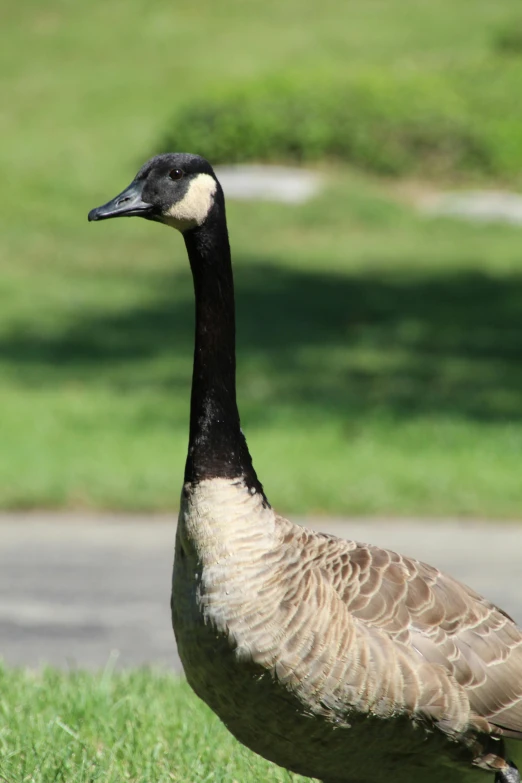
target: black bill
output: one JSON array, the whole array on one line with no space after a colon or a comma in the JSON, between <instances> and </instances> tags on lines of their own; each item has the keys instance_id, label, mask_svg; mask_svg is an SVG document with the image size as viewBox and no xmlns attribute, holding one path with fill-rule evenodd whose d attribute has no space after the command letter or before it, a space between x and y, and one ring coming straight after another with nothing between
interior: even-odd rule
<instances>
[{"instance_id":1,"label":"black bill","mask_svg":"<svg viewBox=\"0 0 522 783\"><path fill-rule=\"evenodd\" d=\"M100 207L92 209L88 215L88 221L97 221L117 217L128 216L138 216L151 218L154 214L154 210L151 204L144 202L142 198L142 183L133 181L125 190L113 199Z\"/></svg>"}]
</instances>

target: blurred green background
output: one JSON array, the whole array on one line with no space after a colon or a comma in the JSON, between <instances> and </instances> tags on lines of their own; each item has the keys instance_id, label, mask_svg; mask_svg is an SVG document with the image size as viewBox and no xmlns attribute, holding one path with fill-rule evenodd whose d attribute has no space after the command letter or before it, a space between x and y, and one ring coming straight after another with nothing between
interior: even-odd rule
<instances>
[{"instance_id":1,"label":"blurred green background","mask_svg":"<svg viewBox=\"0 0 522 783\"><path fill-rule=\"evenodd\" d=\"M181 238L142 220L88 226L86 212L121 191L147 156L168 149L186 149L219 161L297 162L319 170L327 183L320 196L304 205L229 201L228 212L237 283L238 331L238 391L243 423L258 470L273 504L285 512L520 517L522 504L522 228L499 224L474 224L420 215L414 201L424 193L452 188L518 188L522 180L522 15L519 0L322 0L231 0L190 2L95 0L83 5L69 0L2 0L1 83L2 103L0 277L0 506L10 508L59 506L157 510L177 507L187 441L193 319L191 279Z\"/></svg>"}]
</instances>

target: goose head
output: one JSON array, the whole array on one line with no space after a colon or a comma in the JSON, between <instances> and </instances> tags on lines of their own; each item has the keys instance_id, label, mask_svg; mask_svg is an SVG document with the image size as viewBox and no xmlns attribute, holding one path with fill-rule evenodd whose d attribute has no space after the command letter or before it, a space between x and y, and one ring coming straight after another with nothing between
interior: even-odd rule
<instances>
[{"instance_id":1,"label":"goose head","mask_svg":"<svg viewBox=\"0 0 522 783\"><path fill-rule=\"evenodd\" d=\"M166 153L154 157L143 165L129 186L117 196L105 204L90 211L88 217L88 221L97 221L111 218L136 216L163 223L184 232L204 224L223 197L222 192L213 170L208 161L197 155L185 153Z\"/></svg>"}]
</instances>

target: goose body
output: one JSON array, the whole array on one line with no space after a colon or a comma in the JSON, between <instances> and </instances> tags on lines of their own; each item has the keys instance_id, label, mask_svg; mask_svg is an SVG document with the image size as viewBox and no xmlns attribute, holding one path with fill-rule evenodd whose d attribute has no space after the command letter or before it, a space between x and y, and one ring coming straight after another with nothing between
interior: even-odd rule
<instances>
[{"instance_id":1,"label":"goose body","mask_svg":"<svg viewBox=\"0 0 522 783\"><path fill-rule=\"evenodd\" d=\"M90 220L135 214L173 226L183 233L194 278L196 301L196 332L189 443L176 540L172 590L172 619L180 656L189 684L242 743L266 758L290 770L331 783L427 783L477 780L484 770L495 773L497 783L520 783L519 773L506 754L505 739L522 739L522 632L506 614L466 586L428 565L380 548L310 531L275 514L254 471L239 421L235 393L235 337L233 284L223 196L210 164L198 156L177 153L158 156L147 163L124 193L89 214Z\"/></svg>"}]
</instances>

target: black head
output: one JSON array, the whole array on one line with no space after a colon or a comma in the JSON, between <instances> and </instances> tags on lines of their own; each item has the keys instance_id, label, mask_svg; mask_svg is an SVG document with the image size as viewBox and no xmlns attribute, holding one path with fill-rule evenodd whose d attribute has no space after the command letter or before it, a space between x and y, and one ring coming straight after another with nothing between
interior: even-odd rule
<instances>
[{"instance_id":1,"label":"black head","mask_svg":"<svg viewBox=\"0 0 522 783\"><path fill-rule=\"evenodd\" d=\"M186 153L166 153L154 157L144 164L130 185L120 194L102 206L89 211L88 221L95 221L124 216L137 216L167 224L183 232L203 224L211 212L217 200L222 200L222 192L213 170L208 161L199 156Z\"/></svg>"}]
</instances>

